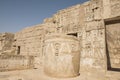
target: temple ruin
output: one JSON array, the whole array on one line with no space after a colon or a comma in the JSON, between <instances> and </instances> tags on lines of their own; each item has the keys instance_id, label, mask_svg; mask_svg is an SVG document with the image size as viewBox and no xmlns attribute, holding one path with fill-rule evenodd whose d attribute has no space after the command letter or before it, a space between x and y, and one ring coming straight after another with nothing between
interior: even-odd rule
<instances>
[{"instance_id":1,"label":"temple ruin","mask_svg":"<svg viewBox=\"0 0 120 80\"><path fill-rule=\"evenodd\" d=\"M63 77L75 74L76 73L80 73L81 77L83 72L88 73L87 75L97 73L104 75L102 78L98 79L97 77L94 79L82 79L85 80L120 80L120 77L113 77L117 74L119 74L120 76L120 0L91 0L89 1L82 3L84 4L79 4L60 10L51 17L44 20L42 24L34 25L36 26L27 27L24 29L14 34L8 33L4 33L0 34L0 71L12 70L25 69L43 69L44 67L48 67L44 69L49 73L56 77L57 76ZM71 72L71 67L76 68L75 73ZM52 53L54 53L54 55L60 57L56 59L52 58L54 57ZM49 37L50 41L46 41L48 36L53 36L51 37L53 38ZM55 69L55 68L59 69L58 74ZM60 37L61 37L62 34L62 39L55 39ZM113 71L112 75L108 72ZM54 62L54 60L58 60L58 62ZM65 71L68 71L68 73L63 73ZM65 67L66 67L65 65L70 66L66 68ZM64 67L64 71L61 68L62 67ZM71 56L74 57L75 55L75 58L71 58ZM70 60L72 60L71 63L70 62L69 64ZM77 39L78 43L75 40ZM79 65L79 70L78 67L78 63ZM79 51L79 55L78 53L77 51ZM53 63L51 62L49 61L53 61ZM56 67L53 69L51 68ZM72 45L67 45L70 44ZM8 63L9 60L9 65ZM14 63L13 65L11 64Z\"/></svg>"}]
</instances>

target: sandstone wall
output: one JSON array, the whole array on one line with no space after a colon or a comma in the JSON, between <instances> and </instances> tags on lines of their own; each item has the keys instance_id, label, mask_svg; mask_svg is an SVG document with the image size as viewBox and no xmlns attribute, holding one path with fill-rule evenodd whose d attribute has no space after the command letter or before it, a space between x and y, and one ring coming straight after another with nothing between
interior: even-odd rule
<instances>
[{"instance_id":1,"label":"sandstone wall","mask_svg":"<svg viewBox=\"0 0 120 80\"><path fill-rule=\"evenodd\" d=\"M43 53L42 48L43 50L44 44L43 46L44 41L44 37L46 34L57 33L62 33L76 36L79 40L80 44L81 55L80 66L81 70L99 70L103 71L107 70L107 66L109 66L107 63L107 55L108 57L106 50L106 27L105 20L109 18L112 18L120 16L120 12L119 14L120 8L120 1L118 0L91 0L89 1L84 3L80 5L80 4L70 7L67 8L59 11L51 17L44 20L43 24L31 27L24 29L16 34L15 37L16 43L16 49L18 53L19 51L21 55L28 55L39 56L41 60L42 59ZM18 51L18 46L21 49L19 50ZM113 60L116 58L112 59Z\"/></svg>"},{"instance_id":2,"label":"sandstone wall","mask_svg":"<svg viewBox=\"0 0 120 80\"><path fill-rule=\"evenodd\" d=\"M38 56L42 55L42 49L43 43L44 33L43 26L41 25L36 25L36 26L25 28L27 29L24 29L21 31L15 34L15 38L16 42L15 40L16 50L17 50L16 54L25 55L29 55ZM20 47L20 48L18 51L18 47ZM17 52L19 51L19 53Z\"/></svg>"},{"instance_id":3,"label":"sandstone wall","mask_svg":"<svg viewBox=\"0 0 120 80\"><path fill-rule=\"evenodd\" d=\"M106 63L106 55L105 48L106 50L105 41L105 30L104 23L102 19L102 2L99 0L90 0L92 1L86 4L85 5L84 10L85 8L84 12L85 10L85 24L83 28L82 29L81 38L82 44L81 60L81 70L87 70L94 69L99 70L100 68L102 72L103 69L105 72L107 64Z\"/></svg>"},{"instance_id":4,"label":"sandstone wall","mask_svg":"<svg viewBox=\"0 0 120 80\"><path fill-rule=\"evenodd\" d=\"M104 22L102 18L102 12L103 8L102 1L98 0L92 0L87 2L86 2L80 5L80 4L70 7L67 8L59 11L52 17L54 20L57 26L56 30L57 29L59 33L72 34L77 34L77 36L81 44L81 66L85 69L90 68L99 70L100 69L105 70L106 68L106 55L105 48L106 50L105 41L105 31Z\"/></svg>"},{"instance_id":5,"label":"sandstone wall","mask_svg":"<svg viewBox=\"0 0 120 80\"><path fill-rule=\"evenodd\" d=\"M103 0L103 17L104 19L109 18L120 16L120 1L118 0Z\"/></svg>"},{"instance_id":6,"label":"sandstone wall","mask_svg":"<svg viewBox=\"0 0 120 80\"><path fill-rule=\"evenodd\" d=\"M11 52L13 45L12 47L14 40L14 34L10 33L1 33L0 36L0 54L11 54L12 50Z\"/></svg>"},{"instance_id":7,"label":"sandstone wall","mask_svg":"<svg viewBox=\"0 0 120 80\"><path fill-rule=\"evenodd\" d=\"M16 49L16 55L22 55L27 56L31 55L29 56L33 56L35 57L34 61L35 59L34 63L36 69L37 68L41 66L43 61L43 51L44 43L43 45L44 41L44 38L46 34L56 33L55 32L55 26L51 21L53 20L49 19L46 19L45 21L46 23L30 27L26 28L19 32L15 34L15 40L14 44Z\"/></svg>"},{"instance_id":8,"label":"sandstone wall","mask_svg":"<svg viewBox=\"0 0 120 80\"><path fill-rule=\"evenodd\" d=\"M70 7L67 8L59 11L55 14L53 15L55 16L53 16L55 20L55 25L56 23L58 32L65 33L71 33L78 32L78 28L80 28L80 17L81 13L80 15L81 11L80 12L81 8L80 10L81 6L79 3L78 5L77 5Z\"/></svg>"},{"instance_id":9,"label":"sandstone wall","mask_svg":"<svg viewBox=\"0 0 120 80\"><path fill-rule=\"evenodd\" d=\"M34 58L32 56L28 56L24 57L26 56L14 55L0 55L0 71L4 71L13 70L24 69L33 68L34 67L33 63L34 59L33 61Z\"/></svg>"}]
</instances>

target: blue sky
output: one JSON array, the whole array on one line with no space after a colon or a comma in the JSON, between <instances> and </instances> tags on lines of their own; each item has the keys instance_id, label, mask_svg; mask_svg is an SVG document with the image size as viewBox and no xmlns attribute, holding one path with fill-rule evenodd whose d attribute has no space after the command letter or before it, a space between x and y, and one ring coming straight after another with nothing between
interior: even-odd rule
<instances>
[{"instance_id":1,"label":"blue sky","mask_svg":"<svg viewBox=\"0 0 120 80\"><path fill-rule=\"evenodd\" d=\"M0 0L0 33L5 32L17 32L26 27L31 26L42 23L43 19L48 18L46 17L50 17L58 11L58 10L66 8L71 6L74 5L82 3L86 1L89 1L87 0Z\"/></svg>"}]
</instances>

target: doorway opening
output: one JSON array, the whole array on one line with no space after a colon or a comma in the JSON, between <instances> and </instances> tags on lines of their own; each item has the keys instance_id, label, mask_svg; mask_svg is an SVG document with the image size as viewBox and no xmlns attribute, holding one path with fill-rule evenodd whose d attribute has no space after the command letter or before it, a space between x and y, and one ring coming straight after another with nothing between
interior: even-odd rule
<instances>
[{"instance_id":1,"label":"doorway opening","mask_svg":"<svg viewBox=\"0 0 120 80\"><path fill-rule=\"evenodd\" d=\"M107 69L113 71L120 71L120 54L119 56L120 52L120 19L111 19L106 21L105 22L105 30L106 34L105 32L106 39L105 37L106 41L106 48L107 62Z\"/></svg>"},{"instance_id":2,"label":"doorway opening","mask_svg":"<svg viewBox=\"0 0 120 80\"><path fill-rule=\"evenodd\" d=\"M17 55L21 54L20 53L20 48L22 47L18 46L17 51Z\"/></svg>"}]
</instances>

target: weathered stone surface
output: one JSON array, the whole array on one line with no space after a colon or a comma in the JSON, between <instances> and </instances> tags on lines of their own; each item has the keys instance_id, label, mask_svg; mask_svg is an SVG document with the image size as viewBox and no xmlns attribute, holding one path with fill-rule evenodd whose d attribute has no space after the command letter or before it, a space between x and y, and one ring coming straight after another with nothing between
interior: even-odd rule
<instances>
[{"instance_id":1,"label":"weathered stone surface","mask_svg":"<svg viewBox=\"0 0 120 80\"><path fill-rule=\"evenodd\" d=\"M115 80L119 80L118 76L120 69L120 43L119 37L120 29L120 4L120 0L92 0L85 2L85 3L72 6L65 9L60 10L50 18L44 19L43 23L41 24L26 28L22 30L15 34L14 42L12 50L14 53L14 55L22 55L27 56L31 55L34 56L34 64L35 68L45 67L43 66L43 62L47 60L43 58L47 56L54 60L53 56L49 53L54 53L50 51L56 49L52 46L54 46L53 42L57 42L63 44L62 42L56 39L52 42L48 44L53 47L54 48L49 48L47 43L46 45L46 42L45 35L59 34L70 35L74 36L78 39L80 44L76 44L80 46L79 48L81 55L79 59L80 59L80 72L82 77L85 76L83 80L98 80L99 76L99 80L109 80L113 79ZM60 58L66 58L61 62L66 62L67 60L71 61L71 57L67 54L67 59L65 56L61 56L57 59L56 60L62 59ZM53 63L49 64L45 64L46 70L52 70L50 69L54 67L48 67L51 65L56 65L55 60ZM63 65L61 65L57 68L53 69L54 70L59 70L60 76L61 72L63 74L66 72L58 69L68 64L63 63ZM68 46L71 48L64 47L64 49L58 49L63 50L68 50L68 52L72 51L71 46ZM63 45L67 46L68 43L69 45L69 40ZM3 46L1 46L0 46L0 50L4 51L3 50ZM47 51L45 52L43 51L44 47ZM111 72L113 71L118 71L117 73ZM56 73L52 72L52 74L57 75ZM48 54L44 56L44 53ZM114 75L118 75L115 78ZM75 62L78 64L79 61ZM98 77L97 73L100 74ZM8 43L10 43L11 44L12 43L8 41ZM2 45L2 43L0 43L0 45ZM71 73L73 72L69 72L67 73ZM76 48L76 47L77 46L73 47ZM65 75L61 75L64 76L66 76Z\"/></svg>"},{"instance_id":2,"label":"weathered stone surface","mask_svg":"<svg viewBox=\"0 0 120 80\"><path fill-rule=\"evenodd\" d=\"M103 0L103 13L104 13L103 17L104 19L109 18L120 16L120 1L118 0Z\"/></svg>"},{"instance_id":3,"label":"weathered stone surface","mask_svg":"<svg viewBox=\"0 0 120 80\"><path fill-rule=\"evenodd\" d=\"M80 58L80 54L79 41L77 40L78 39L72 36L68 36L60 34L53 34L55 35L50 35L46 36L45 40L44 55L45 55L44 62L44 72L49 75L51 76L60 77L74 77L79 75Z\"/></svg>"},{"instance_id":4,"label":"weathered stone surface","mask_svg":"<svg viewBox=\"0 0 120 80\"><path fill-rule=\"evenodd\" d=\"M32 56L27 56L13 55L0 55L0 71L7 71L12 70L16 70L21 69L19 70L24 69L29 69L34 67L33 61L34 57Z\"/></svg>"},{"instance_id":5,"label":"weathered stone surface","mask_svg":"<svg viewBox=\"0 0 120 80\"><path fill-rule=\"evenodd\" d=\"M45 33L42 25L35 25L37 26L27 28L15 34L15 38L16 42L15 40L16 49L18 49L18 47L20 47L20 55L29 55L38 56L42 56L42 49L43 43L44 33ZM19 53L15 53L18 54L19 54Z\"/></svg>"},{"instance_id":6,"label":"weathered stone surface","mask_svg":"<svg viewBox=\"0 0 120 80\"><path fill-rule=\"evenodd\" d=\"M11 54L11 53L13 49L12 50L13 45L12 47L14 40L14 34L10 33L1 33L0 36L0 55L3 54Z\"/></svg>"}]
</instances>

